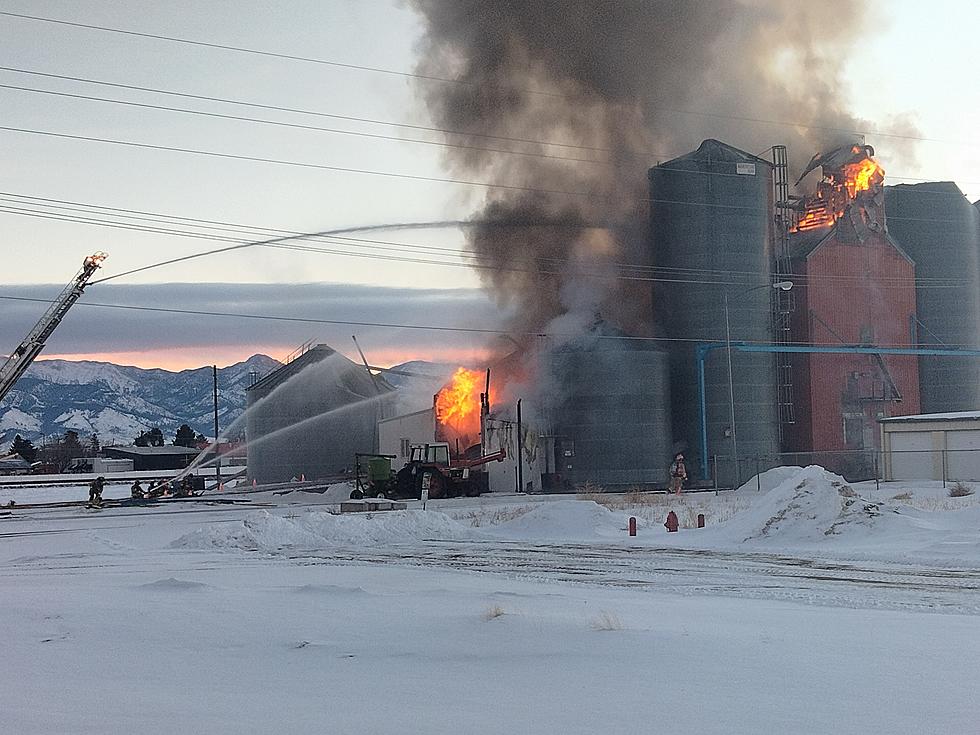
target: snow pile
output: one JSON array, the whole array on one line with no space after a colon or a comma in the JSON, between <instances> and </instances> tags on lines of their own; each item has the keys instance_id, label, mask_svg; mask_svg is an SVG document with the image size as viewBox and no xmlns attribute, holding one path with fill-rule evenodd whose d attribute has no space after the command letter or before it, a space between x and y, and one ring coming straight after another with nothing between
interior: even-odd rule
<instances>
[{"instance_id":1,"label":"snow pile","mask_svg":"<svg viewBox=\"0 0 980 735\"><path fill-rule=\"evenodd\" d=\"M515 519L495 526L494 533L498 535L526 538L564 539L585 539L612 536L623 537L627 522L625 514L614 512L592 501L564 499L551 502L540 503L537 507Z\"/></svg>"},{"instance_id":2,"label":"snow pile","mask_svg":"<svg viewBox=\"0 0 980 735\"><path fill-rule=\"evenodd\" d=\"M800 473L805 468L798 466L778 466L765 471L753 477L738 488L738 493L745 494L754 491L768 492L784 482Z\"/></svg>"},{"instance_id":3,"label":"snow pile","mask_svg":"<svg viewBox=\"0 0 980 735\"><path fill-rule=\"evenodd\" d=\"M239 524L214 524L203 527L183 536L172 543L172 547L200 549L229 548L274 552L284 549L313 550L330 546L366 546L408 543L423 540L470 540L480 535L442 513L412 510L408 511L390 511L367 514L350 514L336 515L324 512L310 512L298 518L285 517L262 511L249 514Z\"/></svg>"},{"instance_id":4,"label":"snow pile","mask_svg":"<svg viewBox=\"0 0 980 735\"><path fill-rule=\"evenodd\" d=\"M781 475L786 476L768 491L758 496L749 508L725 524L725 535L735 541L750 542L754 541L777 540L782 543L810 543L840 531L842 526L859 519L859 509L854 506L864 506L843 478L815 465L804 468L778 468L765 474L778 473L770 481ZM794 469L790 474L780 471Z\"/></svg>"}]
</instances>

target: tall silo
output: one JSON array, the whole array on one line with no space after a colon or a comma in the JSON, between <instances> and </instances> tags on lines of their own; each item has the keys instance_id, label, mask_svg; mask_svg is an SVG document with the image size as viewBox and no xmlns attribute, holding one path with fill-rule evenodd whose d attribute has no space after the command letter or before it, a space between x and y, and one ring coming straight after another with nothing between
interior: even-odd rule
<instances>
[{"instance_id":1,"label":"tall silo","mask_svg":"<svg viewBox=\"0 0 980 735\"><path fill-rule=\"evenodd\" d=\"M670 422L669 357L655 341L633 339L598 319L586 335L552 349L545 357L549 379L541 387L548 393L543 398L559 451L569 452L558 460L556 469L567 481L579 485L591 482L607 488L646 484L665 484L671 459L672 437Z\"/></svg>"},{"instance_id":2,"label":"tall silo","mask_svg":"<svg viewBox=\"0 0 980 735\"><path fill-rule=\"evenodd\" d=\"M713 349L705 362L706 452L702 446L696 365L696 343L726 342L725 298L728 294L732 342L773 342L770 305L772 265L771 163L716 140L705 140L697 150L649 170L651 202L650 234L654 263L662 280L654 285L654 320L664 326L671 340L671 400L676 448L684 451L695 476L709 478L713 468L704 466L702 456L718 455L718 481L727 484L735 480L734 453L743 459L742 479L756 468L754 457L772 458L780 449L775 364L773 354L733 352L731 386L725 349ZM731 424L732 397L734 394L735 432Z\"/></svg>"},{"instance_id":3,"label":"tall silo","mask_svg":"<svg viewBox=\"0 0 980 735\"><path fill-rule=\"evenodd\" d=\"M885 188L885 202L888 231L916 263L916 324L912 326L918 345L924 347L962 347L977 348L980 334L980 214L954 182L929 182L912 185L902 184ZM919 356L920 407L923 414L980 409L980 360L964 357Z\"/></svg>"},{"instance_id":4,"label":"tall silo","mask_svg":"<svg viewBox=\"0 0 980 735\"><path fill-rule=\"evenodd\" d=\"M246 431L248 474L261 483L285 482L303 476L309 480L336 477L352 466L355 452L369 453L377 451L377 422L389 414L394 396L392 388L381 377L369 375L365 368L352 362L326 345L316 345L295 359L262 378L247 389Z\"/></svg>"}]
</instances>

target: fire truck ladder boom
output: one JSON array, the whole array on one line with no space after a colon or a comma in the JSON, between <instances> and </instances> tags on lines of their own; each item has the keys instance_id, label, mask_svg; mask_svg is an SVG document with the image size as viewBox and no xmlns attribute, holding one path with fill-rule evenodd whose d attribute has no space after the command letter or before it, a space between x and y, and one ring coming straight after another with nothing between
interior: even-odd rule
<instances>
[{"instance_id":1,"label":"fire truck ladder boom","mask_svg":"<svg viewBox=\"0 0 980 735\"><path fill-rule=\"evenodd\" d=\"M43 349L47 340L63 319L70 308L81 296L87 283L107 256L104 252L98 252L85 258L82 267L57 298L49 307L25 338L17 347L0 368L0 402L4 398Z\"/></svg>"}]
</instances>

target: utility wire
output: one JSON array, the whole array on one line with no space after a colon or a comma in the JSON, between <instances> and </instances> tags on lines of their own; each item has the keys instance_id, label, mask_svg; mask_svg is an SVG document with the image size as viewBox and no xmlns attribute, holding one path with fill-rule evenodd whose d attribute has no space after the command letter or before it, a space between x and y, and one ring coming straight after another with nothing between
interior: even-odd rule
<instances>
[{"instance_id":1,"label":"utility wire","mask_svg":"<svg viewBox=\"0 0 980 735\"><path fill-rule=\"evenodd\" d=\"M7 126L0 126L0 130L57 138L101 143L136 148L191 154L232 160L236 160L367 175L486 188L611 200L613 197L603 197L593 192L555 189L431 176L345 167L307 162L234 154L175 146L167 146L91 136L87 136ZM763 212L762 208L745 206L700 202L690 202L644 198L638 198L637 202L647 202Z\"/></svg>"},{"instance_id":2,"label":"utility wire","mask_svg":"<svg viewBox=\"0 0 980 735\"><path fill-rule=\"evenodd\" d=\"M462 258L462 262L447 261L442 252L431 252L429 246L345 237L328 234L337 230L320 233L294 233L258 241L238 239L218 234L75 216L61 212L32 211L21 208L0 206L0 213L19 214L52 220L223 242L236 243L230 246L200 252L147 265L92 281L93 285L155 268L221 253L253 247L279 247L285 249L368 259L471 269L523 273L535 275L573 275L586 278L656 283L674 283L704 285L735 285L756 284L770 275L759 272L689 269L623 265L617 266L630 272L599 272L586 269L589 264L563 259L541 259L556 268L565 263L565 270L548 270L544 267L523 268L499 265L479 254L452 250L447 254ZM954 288L969 287L971 282L966 280L882 277L878 284L883 288L907 288L912 283L918 288ZM815 275L786 273L781 275L794 279L800 285L819 282L855 283L866 280L865 275ZM313 240L333 245L335 249L296 244L296 240ZM350 247L378 250L382 253L351 251ZM658 275L644 276L636 273L651 272Z\"/></svg>"},{"instance_id":3,"label":"utility wire","mask_svg":"<svg viewBox=\"0 0 980 735\"><path fill-rule=\"evenodd\" d=\"M621 198L601 195L593 192L545 188L502 183L450 178L348 167L228 153L175 146L170 146L64 133L7 126L0 126L0 130L56 138L101 143L134 148L183 153L230 160L235 160L356 174L484 188L558 195L620 202ZM669 200L638 196L637 203L653 203L766 213L764 208L728 204ZM926 194L963 197L948 192L920 192ZM666 169L674 173L688 173L682 170Z\"/></svg>"},{"instance_id":4,"label":"utility wire","mask_svg":"<svg viewBox=\"0 0 980 735\"><path fill-rule=\"evenodd\" d=\"M104 86L115 88L152 93L202 101L241 106L348 121L403 128L458 136L582 150L595 152L612 153L613 149L529 138L495 135L398 122L380 120L284 106L280 106L212 96L194 94L150 87L124 84L88 78L55 74L4 66L0 66L0 71L4 71ZM650 152L649 155L660 155L670 158L677 156Z\"/></svg>"},{"instance_id":5,"label":"utility wire","mask_svg":"<svg viewBox=\"0 0 980 735\"><path fill-rule=\"evenodd\" d=\"M293 317L264 314L254 314L122 304L114 304L79 301L75 307L83 307L198 316L205 316L283 322L309 323L313 324L447 332L455 332L535 338L583 338L582 333L544 332L529 331L521 332L489 328L414 324L392 322L374 322L324 319L307 317ZM588 334L589 339L632 342L693 343L721 345L729 344L726 339L708 339L597 334ZM797 346L841 346L837 343L779 342L757 340L735 340L734 345ZM0 300L51 304L48 299L15 296L0 294ZM883 344L872 346L884 349L911 347L904 344ZM975 345L948 345L952 349L977 349Z\"/></svg>"},{"instance_id":6,"label":"utility wire","mask_svg":"<svg viewBox=\"0 0 980 735\"><path fill-rule=\"evenodd\" d=\"M536 151L523 151L501 148L496 148L444 141L439 141L333 128L237 115L131 101L6 84L0 83L0 89L5 89L134 107L138 108L192 115L334 134L466 150L474 150L507 155L512 155L572 162L615 166L620 164L610 160L559 155ZM676 169L686 174L721 177L740 178L743 174L715 171ZM889 174L889 178L903 181L934 182L938 178L914 177L897 174ZM679 156L645 151L631 157L637 161L639 155L659 156L671 159ZM978 181L959 181L965 184L978 184ZM565 145L542 142L538 145ZM582 146L586 150L600 150ZM379 123L394 125L398 123Z\"/></svg>"},{"instance_id":7,"label":"utility wire","mask_svg":"<svg viewBox=\"0 0 980 735\"><path fill-rule=\"evenodd\" d=\"M111 27L6 11L0 11L0 15L26 20L48 23L182 44L233 52L375 73L432 82L477 87L477 83L461 79L349 63L238 46ZM843 133L854 135L875 136L906 140L964 145L976 145L976 141L957 141L894 133L855 130L832 126L816 125L795 121L776 120L676 108L661 105L657 105L658 111L685 115L705 117ZM542 90L510 86L506 89L533 95L567 100L567 95Z\"/></svg>"},{"instance_id":8,"label":"utility wire","mask_svg":"<svg viewBox=\"0 0 980 735\"><path fill-rule=\"evenodd\" d=\"M459 263L442 260L419 260L387 256L382 259L450 266L464 266L494 270L519 270L498 265L485 256L456 249L385 240L345 237L340 233L365 230L360 227L335 229L321 233L306 233L179 217L168 215L156 215L159 219L143 216L150 213L112 208L112 215L97 210L92 217L80 217L78 209L48 203L61 200L42 199L43 205L20 199L9 199L12 195L0 192L0 212L154 233L236 243L236 245L186 256L96 280L93 284L150 268L246 247L267 246L294 240L313 240L341 246L378 250L400 255L404 253L464 259ZM584 270L582 262L564 258L533 258L532 262L560 266L572 266L577 273L599 277L668 282L680 282L680 278L643 279L630 273L654 273L687 276L681 282L698 282L696 276L713 277L708 283L735 283L743 276L752 279L765 274L761 272L681 268L615 262L608 265L629 273L590 273ZM898 277L882 277L879 282L884 286L892 282L904 285L913 280L920 287L967 285L970 281L920 277L913 279ZM811 275L786 272L785 276L802 281L864 281L864 275ZM298 245L290 249L306 249L313 252L359 257L363 253L321 249ZM188 226L170 220L184 220L207 223L204 231L174 229L175 226ZM252 241L211 233L208 229L254 238L258 234L276 234L274 238ZM150 223L146 224L96 218L109 216L126 217ZM534 268L519 271L554 275L559 272ZM25 207L45 206L67 211L53 212L42 209L30 209ZM138 212L134 215L115 213L127 211ZM381 226L367 229L394 229ZM70 202L75 207L87 206ZM473 226L481 223L471 222L466 224ZM448 223L433 223L439 227Z\"/></svg>"},{"instance_id":9,"label":"utility wire","mask_svg":"<svg viewBox=\"0 0 980 735\"><path fill-rule=\"evenodd\" d=\"M375 133L348 130L266 119L130 101L4 84L0 84L0 88L56 96L162 111L275 126L312 131L432 146L481 151L502 154L570 161L571 162L614 165L613 161L591 158L581 158L551 154L542 152L524 151L487 147L443 141L436 141Z\"/></svg>"}]
</instances>

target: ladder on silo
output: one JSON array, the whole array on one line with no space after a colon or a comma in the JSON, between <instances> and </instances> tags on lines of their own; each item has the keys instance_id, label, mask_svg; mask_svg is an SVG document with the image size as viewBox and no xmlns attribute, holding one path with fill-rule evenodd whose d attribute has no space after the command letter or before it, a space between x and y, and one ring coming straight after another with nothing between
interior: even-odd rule
<instances>
[{"instance_id":1,"label":"ladder on silo","mask_svg":"<svg viewBox=\"0 0 980 735\"><path fill-rule=\"evenodd\" d=\"M776 145L772 147L773 161L773 209L775 242L774 253L774 270L777 281L792 280L792 265L789 248L789 234L796 223L797 212L793 205L789 193L787 148L783 145ZM782 445L785 426L795 424L795 415L792 376L792 356L788 353L776 353L777 401L779 421L779 438ZM773 334L777 344L789 344L792 338L791 323L795 302L794 292L774 288L771 301Z\"/></svg>"}]
</instances>

